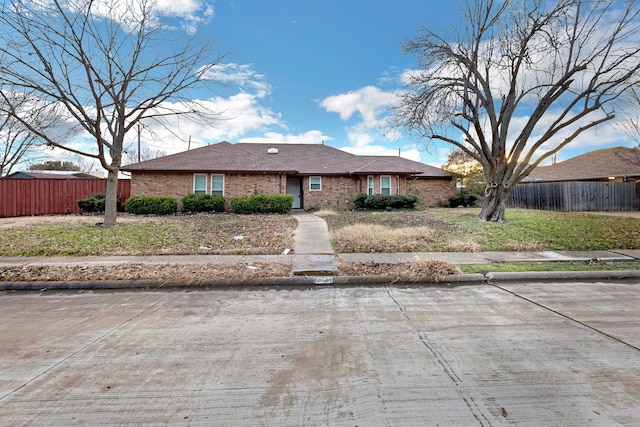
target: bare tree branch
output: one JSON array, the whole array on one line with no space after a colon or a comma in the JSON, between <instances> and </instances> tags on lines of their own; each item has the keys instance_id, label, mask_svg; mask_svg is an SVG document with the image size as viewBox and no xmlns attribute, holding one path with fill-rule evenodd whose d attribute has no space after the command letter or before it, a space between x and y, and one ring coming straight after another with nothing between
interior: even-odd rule
<instances>
[{"instance_id":1,"label":"bare tree branch","mask_svg":"<svg viewBox=\"0 0 640 427\"><path fill-rule=\"evenodd\" d=\"M48 144L82 156L97 159L108 172L107 197L104 226L116 225L116 198L117 176L121 166L125 137L139 123L151 120L163 123L168 116L185 115L211 121L217 116L189 99L193 91L213 83L202 77L223 58L209 39L191 37L166 31L156 14L156 0L86 0L38 2L9 0L0 13L0 96L7 106L3 111L19 120L25 128ZM19 115L17 109L11 103L12 93L22 93L34 99L34 105L63 115L75 132L80 131L94 141L89 148L79 147L59 133L51 133L46 123Z\"/></svg>"},{"instance_id":2,"label":"bare tree branch","mask_svg":"<svg viewBox=\"0 0 640 427\"><path fill-rule=\"evenodd\" d=\"M454 40L448 40L426 28L416 37L405 42L405 52L417 55L419 69L408 74L405 90L399 94L397 125L424 139L425 144L438 140L454 145L478 161L483 167L487 186L481 218L494 221L504 221L504 204L512 188L544 160L575 140L587 130L614 119L620 96L637 84L640 71L640 7L637 1L587 0L527 0L523 1L467 0L465 25Z\"/></svg>"}]
</instances>

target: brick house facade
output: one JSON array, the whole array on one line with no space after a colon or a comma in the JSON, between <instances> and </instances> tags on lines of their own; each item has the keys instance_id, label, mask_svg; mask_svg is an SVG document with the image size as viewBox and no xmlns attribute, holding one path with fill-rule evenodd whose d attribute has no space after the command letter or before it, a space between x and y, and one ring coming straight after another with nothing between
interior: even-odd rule
<instances>
[{"instance_id":1,"label":"brick house facade","mask_svg":"<svg viewBox=\"0 0 640 427\"><path fill-rule=\"evenodd\" d=\"M449 173L441 169L399 157L385 156L358 156L320 144L233 144L223 142L216 144L123 167L122 170L131 172L131 195L168 196L180 201L184 196L194 193L223 194L228 201L234 197L255 194L294 194L294 208L315 209L324 208L345 209L353 207L353 200L358 193L377 194L417 194L423 206L434 206L441 201L445 201L456 192L455 182Z\"/></svg>"}]
</instances>

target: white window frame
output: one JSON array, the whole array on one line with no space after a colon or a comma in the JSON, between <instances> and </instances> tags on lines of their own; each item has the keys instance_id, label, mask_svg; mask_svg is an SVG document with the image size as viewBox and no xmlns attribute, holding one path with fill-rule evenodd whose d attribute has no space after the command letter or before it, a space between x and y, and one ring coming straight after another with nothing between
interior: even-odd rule
<instances>
[{"instance_id":1,"label":"white window frame","mask_svg":"<svg viewBox=\"0 0 640 427\"><path fill-rule=\"evenodd\" d=\"M321 191L322 189L322 177L320 176L310 176L309 179L309 191ZM318 188L313 188L313 185L318 185ZM317 182L313 182L315 178L319 181Z\"/></svg>"},{"instance_id":2,"label":"white window frame","mask_svg":"<svg viewBox=\"0 0 640 427\"><path fill-rule=\"evenodd\" d=\"M208 194L208 175L206 174L194 174L193 183L193 194ZM204 189L198 189L196 186L197 177L204 177L205 184Z\"/></svg>"},{"instance_id":3,"label":"white window frame","mask_svg":"<svg viewBox=\"0 0 640 427\"><path fill-rule=\"evenodd\" d=\"M386 195L390 196L391 194L392 185L391 180L391 175L381 175L380 178L380 194ZM383 187L382 184L385 179L385 178L389 180L389 186L387 187ZM389 192L385 194L385 189L386 191L388 188Z\"/></svg>"},{"instance_id":4,"label":"white window frame","mask_svg":"<svg viewBox=\"0 0 640 427\"><path fill-rule=\"evenodd\" d=\"M221 191L221 194L218 194L224 196L225 192L225 175L223 174L211 174L210 179L211 184L210 185L210 193L208 194L217 194L219 193L214 193L214 189L213 187L214 181L214 177L222 177L222 189L217 191Z\"/></svg>"},{"instance_id":5,"label":"white window frame","mask_svg":"<svg viewBox=\"0 0 640 427\"><path fill-rule=\"evenodd\" d=\"M367 178L367 195L371 195L375 194L375 180L373 175L369 175Z\"/></svg>"},{"instance_id":6,"label":"white window frame","mask_svg":"<svg viewBox=\"0 0 640 427\"><path fill-rule=\"evenodd\" d=\"M380 194L383 195L391 195L392 193L392 177L389 175L384 175L380 177ZM384 179L388 179L388 185L387 187L383 186L383 183ZM388 190L388 193L385 193L385 190Z\"/></svg>"}]
</instances>

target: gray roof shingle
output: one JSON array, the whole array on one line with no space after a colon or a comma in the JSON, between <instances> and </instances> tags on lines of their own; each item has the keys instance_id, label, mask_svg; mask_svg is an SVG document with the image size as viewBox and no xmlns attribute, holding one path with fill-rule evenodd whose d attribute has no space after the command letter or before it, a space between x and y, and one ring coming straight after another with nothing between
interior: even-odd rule
<instances>
[{"instance_id":1,"label":"gray roof shingle","mask_svg":"<svg viewBox=\"0 0 640 427\"><path fill-rule=\"evenodd\" d=\"M549 166L539 166L523 181L528 182L563 181L598 179L605 179L609 177L620 177L624 176L633 177L640 176L640 148L615 147L606 149L595 150Z\"/></svg>"},{"instance_id":2,"label":"gray roof shingle","mask_svg":"<svg viewBox=\"0 0 640 427\"><path fill-rule=\"evenodd\" d=\"M180 171L203 172L275 172L292 173L303 175L390 174L413 175L435 177L450 177L450 173L438 168L399 157L385 156L359 156L322 144L282 144L242 143L234 144L224 141L219 143L122 167L122 171Z\"/></svg>"}]
</instances>

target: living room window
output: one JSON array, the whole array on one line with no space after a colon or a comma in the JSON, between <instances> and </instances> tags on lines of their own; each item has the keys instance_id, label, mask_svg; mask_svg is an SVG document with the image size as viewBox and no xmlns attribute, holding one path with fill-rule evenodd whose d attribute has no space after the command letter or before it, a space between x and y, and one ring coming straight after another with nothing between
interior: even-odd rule
<instances>
[{"instance_id":1,"label":"living room window","mask_svg":"<svg viewBox=\"0 0 640 427\"><path fill-rule=\"evenodd\" d=\"M380 194L385 195L390 195L391 193L391 176L381 176L380 181L380 191L381 189Z\"/></svg>"},{"instance_id":2,"label":"living room window","mask_svg":"<svg viewBox=\"0 0 640 427\"><path fill-rule=\"evenodd\" d=\"M224 196L224 175L211 175L211 194L214 195L220 195Z\"/></svg>"},{"instance_id":3,"label":"living room window","mask_svg":"<svg viewBox=\"0 0 640 427\"><path fill-rule=\"evenodd\" d=\"M203 174L195 174L194 176L194 180L193 193L196 194L207 194L207 175Z\"/></svg>"},{"instance_id":4,"label":"living room window","mask_svg":"<svg viewBox=\"0 0 640 427\"><path fill-rule=\"evenodd\" d=\"M309 190L312 191L320 191L321 189L321 177L319 176L313 176L309 177Z\"/></svg>"}]
</instances>

